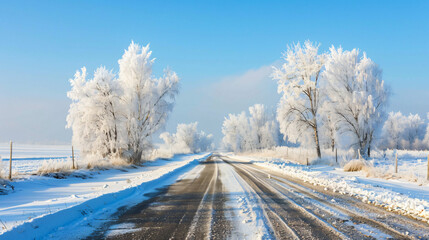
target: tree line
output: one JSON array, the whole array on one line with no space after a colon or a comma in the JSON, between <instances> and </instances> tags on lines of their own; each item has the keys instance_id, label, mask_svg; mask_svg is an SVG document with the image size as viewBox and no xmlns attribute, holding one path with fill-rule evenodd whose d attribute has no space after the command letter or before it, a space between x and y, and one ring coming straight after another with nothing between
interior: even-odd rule
<instances>
[{"instance_id":1,"label":"tree line","mask_svg":"<svg viewBox=\"0 0 429 240\"><path fill-rule=\"evenodd\" d=\"M257 139L276 139L276 135L282 135L283 143L294 144L313 148L319 158L321 157L321 147L334 149L340 145L347 148L352 148L365 158L371 156L371 149L375 146L382 148L406 148L423 149L429 147L429 132L425 135L424 122L417 115L411 115L407 118L399 113L391 113L387 115L386 110L391 93L390 88L383 80L381 68L364 53L357 49L346 50L332 46L328 52L319 53L320 44L307 41L303 44L298 43L289 46L283 57L284 63L279 67L273 67L272 79L277 81L278 92L281 96L275 116L277 122L273 122L273 117L264 119L258 126L272 126L261 132L265 136L256 138L261 127L254 127L243 113L236 115L231 114L225 118L222 131L224 135L222 142L225 148L236 151L245 151L278 145L279 141L264 145L258 144ZM250 119L255 118L251 115Z\"/></svg>"}]
</instances>

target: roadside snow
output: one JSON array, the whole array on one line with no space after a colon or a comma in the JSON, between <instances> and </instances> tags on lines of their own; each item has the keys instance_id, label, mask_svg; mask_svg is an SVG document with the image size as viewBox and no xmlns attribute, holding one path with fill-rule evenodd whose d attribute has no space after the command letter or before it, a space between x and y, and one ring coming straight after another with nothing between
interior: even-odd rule
<instances>
[{"instance_id":1,"label":"roadside snow","mask_svg":"<svg viewBox=\"0 0 429 240\"><path fill-rule=\"evenodd\" d=\"M120 207L135 204L141 201L144 194L153 191L157 188L173 183L179 176L197 165L199 161L205 158L211 154L204 153L202 154L182 155L166 160L159 160L147 163L144 167L115 169L98 172L79 170L81 174L92 177L88 179L77 178L57 179L39 176L32 176L14 183L15 191L7 195L0 195L0 239L8 239L47 238L54 237L56 229L61 226L62 236L67 236L64 231L71 231L74 235L68 235L75 238L77 233L73 231L73 226L84 225L78 233L84 235L91 232L94 226L102 222L93 220L106 218Z\"/></svg>"},{"instance_id":2,"label":"roadside snow","mask_svg":"<svg viewBox=\"0 0 429 240\"><path fill-rule=\"evenodd\" d=\"M256 157L252 157L229 155L233 158L245 161L250 161L257 165L263 166L290 176L318 186L322 186L327 190L353 196L365 202L384 207L390 211L395 211L405 215L408 215L429 223L429 186L419 186L413 183L396 180L388 180L373 178L367 178L358 173L348 173L340 169L324 165L316 165L306 166L290 162L280 159L260 159Z\"/></svg>"}]
</instances>

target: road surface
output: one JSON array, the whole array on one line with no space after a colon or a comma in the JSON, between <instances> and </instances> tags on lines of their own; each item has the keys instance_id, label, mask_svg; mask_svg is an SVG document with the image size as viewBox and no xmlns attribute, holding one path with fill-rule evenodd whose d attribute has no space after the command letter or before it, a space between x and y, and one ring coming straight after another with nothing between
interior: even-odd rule
<instances>
[{"instance_id":1,"label":"road surface","mask_svg":"<svg viewBox=\"0 0 429 240\"><path fill-rule=\"evenodd\" d=\"M330 192L320 187L314 186L270 170L215 153L181 180L152 194L149 199L129 209L124 209L116 214L112 220L93 233L89 238L126 239L429 239L429 224L390 212L378 207L364 203L352 197Z\"/></svg>"}]
</instances>

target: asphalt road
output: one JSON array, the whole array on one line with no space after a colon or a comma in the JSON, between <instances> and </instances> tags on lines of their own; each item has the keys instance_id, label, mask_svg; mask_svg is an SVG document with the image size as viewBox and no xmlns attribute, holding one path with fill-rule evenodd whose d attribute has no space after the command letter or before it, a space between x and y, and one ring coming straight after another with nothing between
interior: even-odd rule
<instances>
[{"instance_id":1,"label":"asphalt road","mask_svg":"<svg viewBox=\"0 0 429 240\"><path fill-rule=\"evenodd\" d=\"M244 236L235 236L237 225L246 223L233 221L236 211L227 204L230 195L223 184L221 178L223 173L240 181L247 193L252 195L262 214L263 221L268 233L261 238L270 239L429 239L429 225L425 223L362 202L350 196L333 193L324 189L257 166L218 154L214 154L199 166L201 170L198 174L194 174L152 194L150 198L131 208L122 210L109 222L92 234L88 239L230 239L240 239ZM233 169L233 174L226 174L225 168ZM260 238L256 236L246 235L247 239Z\"/></svg>"}]
</instances>

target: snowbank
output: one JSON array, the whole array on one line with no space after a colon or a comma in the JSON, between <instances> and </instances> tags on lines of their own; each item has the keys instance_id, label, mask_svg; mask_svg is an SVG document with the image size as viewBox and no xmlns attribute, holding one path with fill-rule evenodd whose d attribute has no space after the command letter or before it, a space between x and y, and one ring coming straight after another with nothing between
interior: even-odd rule
<instances>
[{"instance_id":1,"label":"snowbank","mask_svg":"<svg viewBox=\"0 0 429 240\"><path fill-rule=\"evenodd\" d=\"M427 166L429 151L411 150L373 150L370 159L364 161L365 165L362 172L365 177L374 177L386 179L394 179L403 180L421 185L428 185L427 176ZM335 153L328 149L322 149L322 158L319 160L315 154L315 150L302 148L281 146L270 149L264 149L251 152L237 153L241 156L256 157L260 160L270 161L274 159L280 159L291 162L307 165L307 158L310 165L323 165L340 167L344 167L352 161L356 160L355 152L351 149L347 150L338 150L338 155L336 160ZM396 152L398 156L398 173L395 173L395 164Z\"/></svg>"},{"instance_id":2,"label":"snowbank","mask_svg":"<svg viewBox=\"0 0 429 240\"><path fill-rule=\"evenodd\" d=\"M104 219L112 214L119 208L125 206L131 206L144 200L143 194L152 192L157 188L173 183L180 175L189 170L211 154L205 153L193 155L183 155L167 160L160 160L149 163L145 166L133 169L111 170L106 170L88 179L73 178L65 179L56 179L38 176L34 176L24 181L15 183L16 192L0 197L0 219L4 226L1 232L0 239L32 239L47 238L57 230L61 230L63 235L67 228L75 239L77 233L72 231L73 227L66 227L80 225L79 235L90 234L96 225L103 223L99 219Z\"/></svg>"},{"instance_id":3,"label":"snowbank","mask_svg":"<svg viewBox=\"0 0 429 240\"><path fill-rule=\"evenodd\" d=\"M359 176L354 173L346 173L341 169L337 169L327 166L313 166L309 167L279 159L263 160L254 157L236 156L230 156L232 157L247 161L252 161L254 164L269 168L290 176L310 183L314 185L321 186L338 193L353 196L365 202L383 207L390 211L395 211L425 221L429 223L429 186L418 186L415 184L398 181L369 178Z\"/></svg>"}]
</instances>

